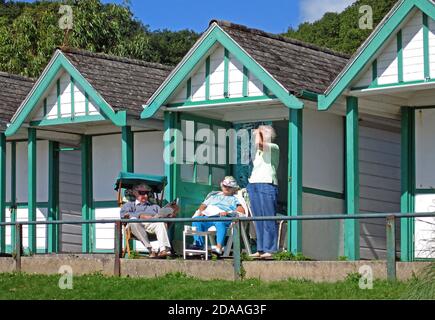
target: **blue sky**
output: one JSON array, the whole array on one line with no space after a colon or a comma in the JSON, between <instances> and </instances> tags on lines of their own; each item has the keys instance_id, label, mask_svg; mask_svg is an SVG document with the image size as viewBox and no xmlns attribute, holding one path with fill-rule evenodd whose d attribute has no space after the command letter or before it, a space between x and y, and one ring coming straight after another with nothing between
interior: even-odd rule
<instances>
[{"instance_id":1,"label":"blue sky","mask_svg":"<svg viewBox=\"0 0 435 320\"><path fill-rule=\"evenodd\" d=\"M204 31L211 19L222 19L275 33L286 32L289 26L297 27L301 22L318 20L326 11L339 12L356 0L130 0L131 6L136 18L149 25L151 29L168 29L173 30L192 29L198 32ZM124 0L101 0L105 3L122 3ZM25 0L31 2L33 0Z\"/></svg>"},{"instance_id":2,"label":"blue sky","mask_svg":"<svg viewBox=\"0 0 435 320\"><path fill-rule=\"evenodd\" d=\"M211 19L222 19L246 25L274 33L286 32L289 26L297 27L302 21L313 21L319 18L327 11L339 12L356 0L219 0L215 1L209 0L130 0L134 15L153 29L160 29L167 28L173 30L178 30L188 28L200 32L206 29ZM122 3L122 0L102 0L107 3L112 2Z\"/></svg>"}]
</instances>

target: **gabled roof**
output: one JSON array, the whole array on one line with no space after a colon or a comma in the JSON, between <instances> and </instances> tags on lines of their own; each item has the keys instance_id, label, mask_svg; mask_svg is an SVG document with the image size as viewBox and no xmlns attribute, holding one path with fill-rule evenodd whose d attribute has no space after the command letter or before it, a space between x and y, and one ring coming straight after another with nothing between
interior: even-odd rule
<instances>
[{"instance_id":1,"label":"gabled roof","mask_svg":"<svg viewBox=\"0 0 435 320\"><path fill-rule=\"evenodd\" d=\"M319 95L318 100L318 106L319 110L326 110L332 105L364 68L378 51L392 35L414 8L417 8L435 20L435 0L399 0L396 4L378 25L366 41L360 47L337 77L327 89L323 95Z\"/></svg>"},{"instance_id":2,"label":"gabled roof","mask_svg":"<svg viewBox=\"0 0 435 320\"><path fill-rule=\"evenodd\" d=\"M155 93L147 102L142 113L142 118L152 117L155 113L181 85L188 77L197 64L201 62L215 44L219 43L234 56L258 79L263 83L273 95L289 108L299 109L303 107L303 103L297 97L301 96L303 91L322 93L347 62L348 56L299 41L271 34L244 26L223 21L212 20L209 27Z\"/></svg>"},{"instance_id":3,"label":"gabled roof","mask_svg":"<svg viewBox=\"0 0 435 320\"><path fill-rule=\"evenodd\" d=\"M126 110L128 114L138 116L143 109L142 104L148 100L170 73L173 67L156 63L152 63L139 60L124 58L98 53L93 53L82 50L67 48L60 49L73 65L115 111L122 110Z\"/></svg>"},{"instance_id":4,"label":"gabled roof","mask_svg":"<svg viewBox=\"0 0 435 320\"><path fill-rule=\"evenodd\" d=\"M347 63L350 56L290 38L269 33L237 24L225 21L213 20L225 31L250 55L290 92L298 96L302 90L310 91L316 93L323 93L330 84Z\"/></svg>"},{"instance_id":5,"label":"gabled roof","mask_svg":"<svg viewBox=\"0 0 435 320\"><path fill-rule=\"evenodd\" d=\"M10 121L10 125L4 133L8 136L15 134L38 104L58 74L62 69L69 73L80 86L98 106L103 116L117 126L126 126L127 115L138 117L142 109L142 103L148 99L169 74L172 68L168 66L131 59L117 57L104 54L98 54L76 49L63 48L56 51L51 60Z\"/></svg>"},{"instance_id":6,"label":"gabled roof","mask_svg":"<svg viewBox=\"0 0 435 320\"><path fill-rule=\"evenodd\" d=\"M34 84L34 80L29 78L2 72L0 72L0 132L6 131L7 125L21 104L32 88Z\"/></svg>"}]
</instances>

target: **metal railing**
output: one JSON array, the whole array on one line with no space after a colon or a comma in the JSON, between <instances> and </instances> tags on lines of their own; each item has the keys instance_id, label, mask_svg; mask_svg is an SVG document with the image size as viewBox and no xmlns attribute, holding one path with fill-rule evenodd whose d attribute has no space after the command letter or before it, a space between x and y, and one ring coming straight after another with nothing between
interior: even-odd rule
<instances>
[{"instance_id":1,"label":"metal railing","mask_svg":"<svg viewBox=\"0 0 435 320\"><path fill-rule=\"evenodd\" d=\"M233 232L233 263L235 279L241 279L242 274L241 251L241 222L260 221L312 221L335 220L355 220L385 218L386 222L387 269L387 278L390 280L396 280L396 235L395 231L397 219L406 218L414 218L435 217L435 212L430 213L409 213L405 214L393 213L376 213L351 215L339 214L332 214L293 216L246 217L197 218L154 218L152 222L191 223L194 222L226 221L234 223ZM150 222L150 220L134 219L115 219L111 220L56 221L34 221L4 222L0 223L0 227L15 226L15 251L16 271L21 273L22 239L22 233L23 225L75 225L98 224L115 224L114 245L114 273L117 277L121 275L121 265L120 260L122 256L123 247L122 226L125 223L139 223Z\"/></svg>"}]
</instances>

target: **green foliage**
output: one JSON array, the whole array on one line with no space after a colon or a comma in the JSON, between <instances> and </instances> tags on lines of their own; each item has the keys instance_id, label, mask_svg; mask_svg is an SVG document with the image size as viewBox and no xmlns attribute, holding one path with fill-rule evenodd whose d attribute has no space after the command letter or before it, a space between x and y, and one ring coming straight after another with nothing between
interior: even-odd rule
<instances>
[{"instance_id":1,"label":"green foliage","mask_svg":"<svg viewBox=\"0 0 435 320\"><path fill-rule=\"evenodd\" d=\"M62 16L59 12L60 2L52 1L40 1L33 3L16 2L0 0L0 70L32 77L38 77L57 47L69 46L96 52L100 52L120 56L167 64L177 64L197 39L198 35L190 30L183 30L175 32L167 30L161 30L151 31L148 26L135 19L127 1L123 5L111 4L102 4L100 0L69 0L61 2L72 6L73 12L73 30L66 35L64 31L59 28L59 20Z\"/></svg>"},{"instance_id":2,"label":"green foliage","mask_svg":"<svg viewBox=\"0 0 435 320\"><path fill-rule=\"evenodd\" d=\"M409 285L408 289L403 297L403 298L408 299L418 300L435 299L435 263L432 263L424 269L422 273L416 276L414 275L412 280Z\"/></svg>"},{"instance_id":3,"label":"green foliage","mask_svg":"<svg viewBox=\"0 0 435 320\"><path fill-rule=\"evenodd\" d=\"M255 279L249 279L241 281L212 280L208 281L190 277L182 273L174 273L160 277L143 278L137 277L108 277L100 275L73 276L73 290L61 290L58 286L60 275L32 275L16 274L0 274L0 300L7 299L54 299L59 300L70 299L96 299L131 300L144 299L151 300L155 299L176 300L182 299L231 300L247 299L251 300L318 299L398 299L405 294L408 283L398 281L394 282L380 281L375 280L373 284L373 290L361 290L356 283L352 283L345 281L334 283L316 283L305 280L295 280L266 282Z\"/></svg>"},{"instance_id":4,"label":"green foliage","mask_svg":"<svg viewBox=\"0 0 435 320\"><path fill-rule=\"evenodd\" d=\"M341 256L337 259L340 261L348 261L348 257L346 256Z\"/></svg>"},{"instance_id":5,"label":"green foliage","mask_svg":"<svg viewBox=\"0 0 435 320\"><path fill-rule=\"evenodd\" d=\"M373 9L373 16L374 28L382 20L398 0L358 0L341 13L326 13L323 18L312 23L306 22L301 24L296 30L290 29L283 35L285 36L321 46L343 53L353 54L373 30L363 30L359 28L359 21L362 14L359 13L359 8L363 5L370 5Z\"/></svg>"},{"instance_id":6,"label":"green foliage","mask_svg":"<svg viewBox=\"0 0 435 320\"><path fill-rule=\"evenodd\" d=\"M284 251L276 253L273 256L274 260L281 261L311 261L312 259L305 256L301 253L297 253L296 255L290 252Z\"/></svg>"},{"instance_id":7,"label":"green foliage","mask_svg":"<svg viewBox=\"0 0 435 320\"><path fill-rule=\"evenodd\" d=\"M345 281L353 283L359 283L360 280L362 276L360 273L356 272L353 272L346 275Z\"/></svg>"}]
</instances>

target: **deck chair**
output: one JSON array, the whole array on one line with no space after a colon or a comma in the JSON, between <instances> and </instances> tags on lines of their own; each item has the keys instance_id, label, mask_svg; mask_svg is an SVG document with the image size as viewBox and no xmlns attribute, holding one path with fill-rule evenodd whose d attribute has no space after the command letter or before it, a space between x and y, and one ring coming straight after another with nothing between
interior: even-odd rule
<instances>
[{"instance_id":1,"label":"deck chair","mask_svg":"<svg viewBox=\"0 0 435 320\"><path fill-rule=\"evenodd\" d=\"M118 206L121 207L125 202L133 200L132 190L134 186L142 183L146 183L148 185L152 188L153 198L159 206L163 206L164 193L164 189L166 185L166 177L149 175L138 174L127 172L120 172L115 184L115 189L118 193ZM123 223L124 244L124 248L122 253L122 257L124 257L126 253L130 256L131 252L130 243L131 245L132 240L138 240L132 233L128 227L127 223ZM123 198L122 196L122 189L126 190Z\"/></svg>"},{"instance_id":2,"label":"deck chair","mask_svg":"<svg viewBox=\"0 0 435 320\"><path fill-rule=\"evenodd\" d=\"M228 239L224 247L223 257L229 257L232 250L233 244L233 230L234 224L232 223L227 230L227 235ZM241 222L241 234L243 242L245 246L245 250L246 250L248 254L251 254L251 250L248 236L247 235L246 230L249 225L249 222ZM250 209L248 204L245 199L245 195L246 189L241 189L236 196L243 207L245 211L245 216L250 216ZM216 232L216 228L213 226L207 230L207 234L209 238L209 242L212 247L216 245L215 238ZM206 196L205 200L214 195L221 191L212 191ZM194 217L198 216L199 212L197 210L193 216ZM183 243L184 249L186 252L186 243ZM193 232L188 232L191 234Z\"/></svg>"}]
</instances>

